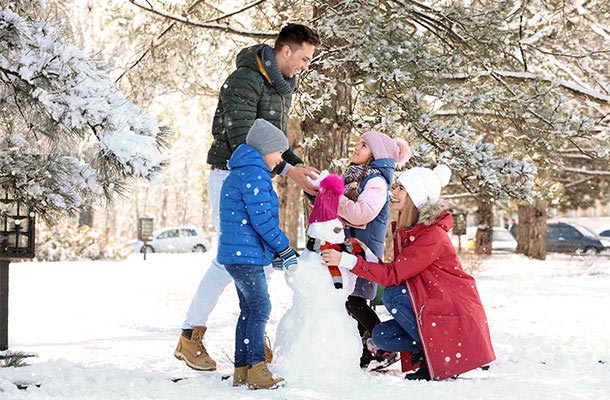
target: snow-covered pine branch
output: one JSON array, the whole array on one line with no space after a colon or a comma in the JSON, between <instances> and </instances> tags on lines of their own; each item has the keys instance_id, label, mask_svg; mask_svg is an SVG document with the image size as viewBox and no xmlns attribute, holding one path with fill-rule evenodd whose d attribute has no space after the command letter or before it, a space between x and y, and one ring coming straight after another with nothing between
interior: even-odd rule
<instances>
[{"instance_id":1,"label":"snow-covered pine branch","mask_svg":"<svg viewBox=\"0 0 610 400\"><path fill-rule=\"evenodd\" d=\"M588 99L610 104L610 96L604 94L596 91L572 81L568 81L551 77L547 77L528 72L503 70L489 70L487 71L479 71L471 73L456 74L451 76L446 76L434 77L437 79L450 81L451 80L476 80L485 77L491 77L495 75L504 78L509 78L517 80L521 80L542 81L551 83L573 92Z\"/></svg>"},{"instance_id":2,"label":"snow-covered pine branch","mask_svg":"<svg viewBox=\"0 0 610 400\"><path fill-rule=\"evenodd\" d=\"M63 41L56 26L48 22L33 22L7 8L0 8L0 152L2 157L0 172L0 184L14 190L19 197L28 202L41 216L73 213L88 199L103 197L110 200L111 192L120 191L128 178L144 178L155 182L162 178L160 173L164 163L160 150L168 131L159 128L156 122L124 97L98 68L90 58L75 47Z\"/></svg>"}]
</instances>

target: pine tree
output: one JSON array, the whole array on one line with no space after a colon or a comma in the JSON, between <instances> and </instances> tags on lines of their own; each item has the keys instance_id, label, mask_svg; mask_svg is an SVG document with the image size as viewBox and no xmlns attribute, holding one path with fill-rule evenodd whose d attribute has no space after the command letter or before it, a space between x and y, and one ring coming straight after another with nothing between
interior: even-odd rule
<instances>
[{"instance_id":1,"label":"pine tree","mask_svg":"<svg viewBox=\"0 0 610 400\"><path fill-rule=\"evenodd\" d=\"M164 163L161 150L168 130L157 127L157 123L125 98L99 69L91 58L63 40L60 30L54 23L38 19L43 12L38 1L0 1L0 145L0 185L11 190L41 216L50 218L77 212L79 206L92 199L111 199L113 192L121 193L129 179L136 178L159 181Z\"/></svg>"},{"instance_id":2,"label":"pine tree","mask_svg":"<svg viewBox=\"0 0 610 400\"><path fill-rule=\"evenodd\" d=\"M305 91L304 108L314 121L326 120L332 126L329 108L352 110L350 117L354 128L362 131L371 128L406 137L416 146L414 162L418 164L442 162L452 167L455 176L478 203L480 219L478 225L487 226L479 241L483 252L490 252L493 204L515 200L529 202L552 198L557 189L555 182L564 164L563 151L571 149L591 159L608 158L608 116L607 71L600 66L607 65L608 56L599 40L594 41L590 32L598 32L598 39L604 36L603 20L608 18L607 5L594 2L580 8L541 3L521 5L517 2L477 3L446 2L432 5L410 1L358 1L320 2L316 27L330 46L321 52L315 70L308 74L306 82L312 89ZM353 88L352 103L336 102L333 97L346 83ZM562 16L595 25L589 30L563 23ZM321 139L311 153L323 154L326 143ZM567 53L571 51L583 57L561 57L559 49ZM551 174L541 175L538 171L551 169ZM314 98L308 93L323 93ZM568 41L572 46L561 47Z\"/></svg>"}]
</instances>

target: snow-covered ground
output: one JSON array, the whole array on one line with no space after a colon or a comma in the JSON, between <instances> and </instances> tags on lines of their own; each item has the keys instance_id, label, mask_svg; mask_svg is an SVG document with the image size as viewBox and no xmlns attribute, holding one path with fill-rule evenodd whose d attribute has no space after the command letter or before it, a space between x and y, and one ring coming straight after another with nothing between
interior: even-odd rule
<instances>
[{"instance_id":1,"label":"snow-covered ground","mask_svg":"<svg viewBox=\"0 0 610 400\"><path fill-rule=\"evenodd\" d=\"M610 259L606 256L580 256L550 255L546 262L534 261L515 254L498 254L485 261L476 277L489 320L497 358L488 371L476 370L463 375L459 379L439 382L404 381L398 367L383 375L360 371L347 374L338 372L332 384L324 385L311 381L288 381L286 387L271 391L253 391L231 387L231 379L223 380L223 376L231 373L235 320L238 314L237 297L233 287L229 286L210 318L206 342L211 354L220 364L217 372L195 372L172 357L180 326L193 294L213 255L210 251L204 254L149 254L146 262L137 254L125 262L12 263L10 268L9 341L11 350L35 353L37 357L29 359L30 366L18 368L0 368L0 399L264 399L317 400L336 399L363 400L396 398L469 400L478 399L610 399ZM270 286L273 308L267 333L275 340L277 324L292 304L292 293L281 272L274 272ZM390 318L384 308L377 308L383 319ZM29 384L27 390L19 389L16 384ZM174 383L171 378L188 378ZM333 353L319 356L333 358Z\"/></svg>"}]
</instances>

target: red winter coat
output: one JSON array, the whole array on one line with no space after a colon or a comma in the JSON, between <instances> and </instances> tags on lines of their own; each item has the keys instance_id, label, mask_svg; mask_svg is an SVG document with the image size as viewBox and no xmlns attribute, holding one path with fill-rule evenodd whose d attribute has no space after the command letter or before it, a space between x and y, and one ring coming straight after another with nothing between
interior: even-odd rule
<instances>
[{"instance_id":1,"label":"red winter coat","mask_svg":"<svg viewBox=\"0 0 610 400\"><path fill-rule=\"evenodd\" d=\"M395 260L388 264L368 262L361 257L351 272L385 286L405 285L408 290L416 317L424 351L432 379L445 379L487 364L495 359L485 312L481 302L474 278L463 271L458 257L447 233L453 225L453 219L447 211L442 212L436 205L421 210L419 223L413 227L397 229L394 233Z\"/></svg>"}]
</instances>

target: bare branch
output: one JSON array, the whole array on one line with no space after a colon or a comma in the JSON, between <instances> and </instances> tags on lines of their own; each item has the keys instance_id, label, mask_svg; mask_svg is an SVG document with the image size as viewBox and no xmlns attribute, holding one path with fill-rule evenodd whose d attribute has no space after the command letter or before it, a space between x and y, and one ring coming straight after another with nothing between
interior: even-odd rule
<instances>
[{"instance_id":1,"label":"bare branch","mask_svg":"<svg viewBox=\"0 0 610 400\"><path fill-rule=\"evenodd\" d=\"M192 20L187 17L174 14L156 9L149 4L144 4L139 0L128 0L134 5L145 10L168 19L188 25L206 29L217 30L227 33L239 35L244 37L248 37L262 39L275 38L278 32L263 31L238 29L228 25L224 25Z\"/></svg>"},{"instance_id":2,"label":"bare branch","mask_svg":"<svg viewBox=\"0 0 610 400\"><path fill-rule=\"evenodd\" d=\"M223 19L225 19L237 14L238 14L249 9L265 2L267 0L258 0L244 6L243 7L232 12L230 12L218 17L211 20L205 21L208 23L217 22Z\"/></svg>"},{"instance_id":3,"label":"bare branch","mask_svg":"<svg viewBox=\"0 0 610 400\"><path fill-rule=\"evenodd\" d=\"M589 170L582 169L578 168L571 168L567 167L562 169L567 172L579 173L578 174L594 176L610 176L610 171Z\"/></svg>"}]
</instances>

